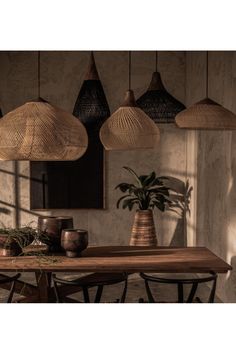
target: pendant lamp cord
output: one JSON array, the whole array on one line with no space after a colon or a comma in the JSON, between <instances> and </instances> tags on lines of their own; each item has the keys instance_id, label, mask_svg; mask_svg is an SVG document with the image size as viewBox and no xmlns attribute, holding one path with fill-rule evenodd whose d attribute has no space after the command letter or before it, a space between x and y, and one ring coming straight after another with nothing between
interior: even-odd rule
<instances>
[{"instance_id":1,"label":"pendant lamp cord","mask_svg":"<svg viewBox=\"0 0 236 354\"><path fill-rule=\"evenodd\" d=\"M38 51L38 97L40 97L40 55L41 55L40 51Z\"/></svg>"},{"instance_id":2,"label":"pendant lamp cord","mask_svg":"<svg viewBox=\"0 0 236 354\"><path fill-rule=\"evenodd\" d=\"M129 54L128 57L129 66L128 71L129 69L128 76L128 86L130 91L131 87L131 51L129 51L128 54Z\"/></svg>"},{"instance_id":3,"label":"pendant lamp cord","mask_svg":"<svg viewBox=\"0 0 236 354\"><path fill-rule=\"evenodd\" d=\"M208 72L209 70L209 65L208 50L206 53L206 96L208 99L208 94L209 78Z\"/></svg>"},{"instance_id":4,"label":"pendant lamp cord","mask_svg":"<svg viewBox=\"0 0 236 354\"><path fill-rule=\"evenodd\" d=\"M158 51L156 51L155 54L155 67L157 73L158 70Z\"/></svg>"}]
</instances>

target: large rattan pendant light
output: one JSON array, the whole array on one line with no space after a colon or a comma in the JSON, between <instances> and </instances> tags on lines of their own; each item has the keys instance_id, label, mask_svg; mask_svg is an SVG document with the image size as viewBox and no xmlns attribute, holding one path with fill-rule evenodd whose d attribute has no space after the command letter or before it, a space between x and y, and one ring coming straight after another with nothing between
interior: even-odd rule
<instances>
[{"instance_id":1,"label":"large rattan pendant light","mask_svg":"<svg viewBox=\"0 0 236 354\"><path fill-rule=\"evenodd\" d=\"M125 95L125 99L121 107L112 114L110 118L107 119L100 130L100 138L102 143L106 150L125 150L146 149L155 148L159 140L160 136L159 128L136 104L133 91L131 89L131 54L129 51L129 88Z\"/></svg>"},{"instance_id":2,"label":"large rattan pendant light","mask_svg":"<svg viewBox=\"0 0 236 354\"><path fill-rule=\"evenodd\" d=\"M236 129L236 115L230 111L214 101L208 98L209 75L208 74L208 51L206 54L206 98L198 102L181 112L176 116L176 123L179 128L190 129L220 130L232 130Z\"/></svg>"},{"instance_id":3,"label":"large rattan pendant light","mask_svg":"<svg viewBox=\"0 0 236 354\"><path fill-rule=\"evenodd\" d=\"M148 89L137 101L137 105L151 118L157 123L175 123L175 116L181 111L186 108L181 102L174 98L171 94L167 92L162 82L161 76L158 70L158 53L156 50L156 68L155 72L153 72L151 81Z\"/></svg>"},{"instance_id":4,"label":"large rattan pendant light","mask_svg":"<svg viewBox=\"0 0 236 354\"><path fill-rule=\"evenodd\" d=\"M79 120L69 113L64 111L59 108L52 105L40 97L40 52L38 52L38 98L23 105L5 115L0 121L0 158L6 160L20 160L43 161L53 161L76 160L83 155L87 148L88 142L88 138L85 127Z\"/></svg>"},{"instance_id":5,"label":"large rattan pendant light","mask_svg":"<svg viewBox=\"0 0 236 354\"><path fill-rule=\"evenodd\" d=\"M79 117L80 121L84 124L87 129L87 131L91 139L96 133L96 136L98 132L106 118L110 116L110 112L109 108L103 88L101 81L100 81L95 62L93 52L91 52L89 65L88 70L76 101L74 108L73 115Z\"/></svg>"}]
</instances>

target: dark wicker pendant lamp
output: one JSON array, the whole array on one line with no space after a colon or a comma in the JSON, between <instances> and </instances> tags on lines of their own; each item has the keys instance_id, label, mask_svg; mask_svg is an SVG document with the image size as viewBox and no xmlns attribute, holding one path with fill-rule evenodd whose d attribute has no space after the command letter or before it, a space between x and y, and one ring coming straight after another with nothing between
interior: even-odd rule
<instances>
[{"instance_id":1,"label":"dark wicker pendant lamp","mask_svg":"<svg viewBox=\"0 0 236 354\"><path fill-rule=\"evenodd\" d=\"M81 122L71 114L60 109L50 104L40 97L40 52L38 52L38 98L23 105L5 115L0 121L0 158L3 160L20 160L43 161L59 161L76 160L82 156L87 149L88 141L88 137L85 128Z\"/></svg>"},{"instance_id":2,"label":"dark wicker pendant lamp","mask_svg":"<svg viewBox=\"0 0 236 354\"><path fill-rule=\"evenodd\" d=\"M181 112L176 116L176 123L179 128L190 129L220 130L232 130L236 129L236 115L230 111L214 101L209 98L208 97L209 76L208 73L208 51L206 54L206 98L198 102Z\"/></svg>"},{"instance_id":3,"label":"dark wicker pendant lamp","mask_svg":"<svg viewBox=\"0 0 236 354\"><path fill-rule=\"evenodd\" d=\"M181 102L174 98L171 94L167 92L163 84L160 73L158 71L158 52L156 52L156 71L152 73L152 78L148 89L137 101L137 105L156 123L175 123L175 116L181 111L186 108Z\"/></svg>"},{"instance_id":4,"label":"dark wicker pendant lamp","mask_svg":"<svg viewBox=\"0 0 236 354\"><path fill-rule=\"evenodd\" d=\"M88 70L76 101L73 112L73 115L80 118L80 120L85 126L90 137L92 138L93 135L98 132L102 125L105 120L110 116L110 112L106 97L103 88L101 81L100 81L95 62L93 52L91 52Z\"/></svg>"},{"instance_id":5,"label":"dark wicker pendant lamp","mask_svg":"<svg viewBox=\"0 0 236 354\"><path fill-rule=\"evenodd\" d=\"M106 150L125 150L146 149L155 148L160 138L160 134L158 126L146 115L144 111L139 108L136 103L133 91L131 89L131 54L129 51L129 88L126 92L124 102L104 123L100 130L100 138L102 143Z\"/></svg>"}]
</instances>

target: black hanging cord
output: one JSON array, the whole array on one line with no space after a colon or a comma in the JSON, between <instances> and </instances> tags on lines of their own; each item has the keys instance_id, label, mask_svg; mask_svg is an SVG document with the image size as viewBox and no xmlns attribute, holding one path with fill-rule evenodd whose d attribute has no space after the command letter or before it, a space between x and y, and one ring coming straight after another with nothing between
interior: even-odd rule
<instances>
[{"instance_id":1,"label":"black hanging cord","mask_svg":"<svg viewBox=\"0 0 236 354\"><path fill-rule=\"evenodd\" d=\"M40 51L38 51L38 97L40 97L40 55L41 55Z\"/></svg>"},{"instance_id":2,"label":"black hanging cord","mask_svg":"<svg viewBox=\"0 0 236 354\"><path fill-rule=\"evenodd\" d=\"M156 51L155 54L155 67L157 73L158 70L158 51Z\"/></svg>"},{"instance_id":3,"label":"black hanging cord","mask_svg":"<svg viewBox=\"0 0 236 354\"><path fill-rule=\"evenodd\" d=\"M206 96L208 99L208 93L209 79L209 75L208 73L209 69L209 65L208 50L206 53Z\"/></svg>"},{"instance_id":4,"label":"black hanging cord","mask_svg":"<svg viewBox=\"0 0 236 354\"><path fill-rule=\"evenodd\" d=\"M129 67L128 70L129 70L128 77L128 86L130 91L131 87L131 51L129 51L128 54Z\"/></svg>"}]
</instances>

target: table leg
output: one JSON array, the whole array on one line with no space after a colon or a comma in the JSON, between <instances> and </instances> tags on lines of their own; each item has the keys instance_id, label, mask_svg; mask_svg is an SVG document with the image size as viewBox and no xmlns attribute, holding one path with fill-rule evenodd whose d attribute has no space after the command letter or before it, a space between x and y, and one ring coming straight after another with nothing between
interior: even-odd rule
<instances>
[{"instance_id":1,"label":"table leg","mask_svg":"<svg viewBox=\"0 0 236 354\"><path fill-rule=\"evenodd\" d=\"M39 302L43 303L47 303L52 301L51 281L51 273L41 271L39 272L35 272L36 279L38 287L39 298Z\"/></svg>"}]
</instances>

